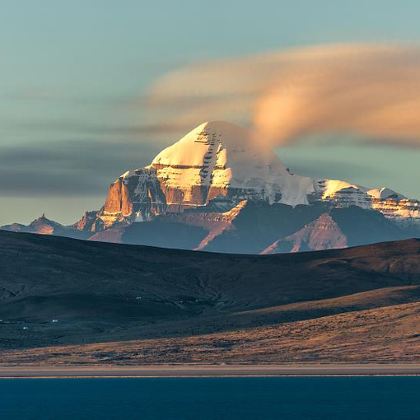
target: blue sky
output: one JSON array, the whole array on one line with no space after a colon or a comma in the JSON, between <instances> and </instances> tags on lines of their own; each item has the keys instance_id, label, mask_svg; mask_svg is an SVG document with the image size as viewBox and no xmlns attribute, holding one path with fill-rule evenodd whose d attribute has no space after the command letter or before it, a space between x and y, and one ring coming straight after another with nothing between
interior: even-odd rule
<instances>
[{"instance_id":1,"label":"blue sky","mask_svg":"<svg viewBox=\"0 0 420 420\"><path fill-rule=\"evenodd\" d=\"M238 56L307 45L344 42L420 42L420 1L362 1L301 1L262 0L257 2L181 0L152 2L123 0L116 1L0 0L0 48L2 60L0 71L0 198L2 205L0 224L15 221L27 222L43 211L49 216L68 223L76 219L82 211L100 206L109 183L125 169L145 164L161 146L153 143L150 137L135 130L144 117L138 109L129 108L127 104L145 95L154 81L171 70L201 60ZM374 185L387 182L404 193L420 197L417 162L420 155L419 149L396 149L392 147L378 147L332 145L315 147L301 145L278 151L288 165L310 175L350 178L356 182ZM177 139L168 135L166 145Z\"/></svg>"}]
</instances>

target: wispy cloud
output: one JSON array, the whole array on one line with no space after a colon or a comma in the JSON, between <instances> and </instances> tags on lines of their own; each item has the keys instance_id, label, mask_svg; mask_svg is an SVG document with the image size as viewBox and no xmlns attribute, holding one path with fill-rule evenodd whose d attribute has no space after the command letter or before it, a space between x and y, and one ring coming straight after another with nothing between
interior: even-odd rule
<instances>
[{"instance_id":1,"label":"wispy cloud","mask_svg":"<svg viewBox=\"0 0 420 420\"><path fill-rule=\"evenodd\" d=\"M247 57L199 63L173 72L160 79L151 90L149 102L150 110L158 115L166 110L165 121L192 125L209 119L225 119L247 124L254 129L257 138L275 145L289 143L312 135L338 133L348 133L355 134L354 138L361 137L380 142L416 146L420 146L420 48L412 46L366 44L362 45L333 45L304 48Z\"/></svg>"},{"instance_id":2,"label":"wispy cloud","mask_svg":"<svg viewBox=\"0 0 420 420\"><path fill-rule=\"evenodd\" d=\"M40 143L35 146L28 144L23 144L15 146L0 146L0 196L47 196L58 196L62 197L92 195L101 195L105 196L107 185L127 169L141 167L149 162L158 151L153 145L130 142L109 143L97 141L69 141L64 143L60 142L48 142Z\"/></svg>"},{"instance_id":3,"label":"wispy cloud","mask_svg":"<svg viewBox=\"0 0 420 420\"><path fill-rule=\"evenodd\" d=\"M109 123L100 124L93 121L87 121L67 119L52 120L46 119L29 121L26 119L22 121L13 121L3 122L2 127L2 131L20 132L41 133L60 133L66 135L104 135L111 136L118 139L132 136L138 139L140 136L153 135L160 135L176 133L189 128L184 124L178 124L175 122L166 123L138 124L107 124Z\"/></svg>"}]
</instances>

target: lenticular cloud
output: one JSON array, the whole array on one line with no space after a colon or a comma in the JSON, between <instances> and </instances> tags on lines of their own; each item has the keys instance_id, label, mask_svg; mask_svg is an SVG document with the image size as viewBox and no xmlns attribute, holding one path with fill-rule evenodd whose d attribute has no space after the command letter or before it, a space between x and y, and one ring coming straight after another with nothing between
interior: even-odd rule
<instances>
[{"instance_id":1,"label":"lenticular cloud","mask_svg":"<svg viewBox=\"0 0 420 420\"><path fill-rule=\"evenodd\" d=\"M326 133L347 133L382 142L420 146L420 48L411 46L357 45L332 45L298 49L234 59L203 62L170 73L157 82L150 93L149 104L152 110L167 111L165 123L172 119L179 124L192 125L202 121L222 119L249 125L253 128L257 139L272 145L280 145L310 136Z\"/></svg>"}]
</instances>

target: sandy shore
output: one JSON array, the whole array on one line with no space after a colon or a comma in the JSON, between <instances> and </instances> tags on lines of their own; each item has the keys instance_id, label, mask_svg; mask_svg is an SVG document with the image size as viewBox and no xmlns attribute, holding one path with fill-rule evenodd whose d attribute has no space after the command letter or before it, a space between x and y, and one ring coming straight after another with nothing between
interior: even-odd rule
<instances>
[{"instance_id":1,"label":"sandy shore","mask_svg":"<svg viewBox=\"0 0 420 420\"><path fill-rule=\"evenodd\" d=\"M161 365L139 366L48 366L0 367L0 378L68 378L72 377L81 378L144 377L245 377L250 376L255 377L278 376L357 376L420 375L420 364L352 364L342 365L338 364L318 365L308 364L306 365Z\"/></svg>"}]
</instances>

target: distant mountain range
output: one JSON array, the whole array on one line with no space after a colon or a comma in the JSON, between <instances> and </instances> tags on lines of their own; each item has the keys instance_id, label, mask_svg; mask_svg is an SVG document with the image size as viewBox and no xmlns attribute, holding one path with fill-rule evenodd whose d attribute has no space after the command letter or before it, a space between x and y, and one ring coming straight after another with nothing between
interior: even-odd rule
<instances>
[{"instance_id":1,"label":"distant mountain range","mask_svg":"<svg viewBox=\"0 0 420 420\"><path fill-rule=\"evenodd\" d=\"M268 151L252 138L251 132L225 122L207 122L197 127L180 140L157 155L148 167L127 171L111 184L104 206L98 211L86 212L82 219L71 226L63 226L42 216L27 226L16 224L2 226L3 230L47 234L110 242L152 245L164 247L238 253L269 253L294 252L337 248L420 236L420 202L406 197L387 188L367 188L344 181L324 179L316 180L291 173L272 151Z\"/></svg>"},{"instance_id":2,"label":"distant mountain range","mask_svg":"<svg viewBox=\"0 0 420 420\"><path fill-rule=\"evenodd\" d=\"M197 252L74 240L67 238L2 231L0 235L0 336L1 364L108 364L199 363L368 362L417 362L419 353L420 279L420 240L409 240L338 250L276 255L238 255ZM299 236L300 243L312 243L305 230ZM324 215L318 223L332 225L332 217Z\"/></svg>"}]
</instances>

